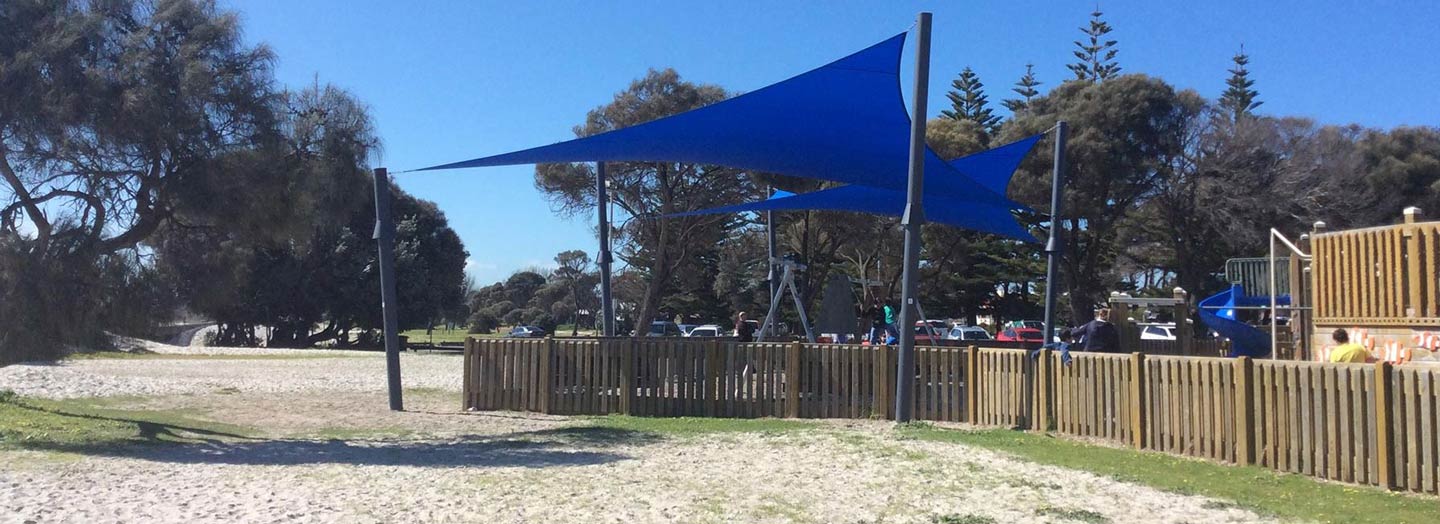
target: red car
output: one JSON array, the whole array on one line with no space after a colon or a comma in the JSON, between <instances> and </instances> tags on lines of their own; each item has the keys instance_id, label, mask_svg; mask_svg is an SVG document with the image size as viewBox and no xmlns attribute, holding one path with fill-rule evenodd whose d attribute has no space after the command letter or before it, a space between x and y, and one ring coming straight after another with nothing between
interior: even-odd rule
<instances>
[{"instance_id":1,"label":"red car","mask_svg":"<svg viewBox=\"0 0 1440 524\"><path fill-rule=\"evenodd\" d=\"M914 323L915 343L929 345L944 338L944 334L948 328L943 321L939 321L931 320L928 325L928 330L926 321L918 321Z\"/></svg>"},{"instance_id":2,"label":"red car","mask_svg":"<svg viewBox=\"0 0 1440 524\"><path fill-rule=\"evenodd\" d=\"M1017 341L1043 343L1044 339L1041 330L1033 328L1017 327L1019 328L1008 328L1001 331L996 337L996 341Z\"/></svg>"}]
</instances>

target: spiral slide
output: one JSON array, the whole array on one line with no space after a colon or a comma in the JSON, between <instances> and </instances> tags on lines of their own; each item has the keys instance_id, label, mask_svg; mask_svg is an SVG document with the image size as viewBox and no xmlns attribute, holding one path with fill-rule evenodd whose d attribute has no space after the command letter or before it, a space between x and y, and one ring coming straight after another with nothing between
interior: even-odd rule
<instances>
[{"instance_id":1,"label":"spiral slide","mask_svg":"<svg viewBox=\"0 0 1440 524\"><path fill-rule=\"evenodd\" d=\"M1222 336L1229 338L1232 342L1231 357L1245 356L1254 357L1268 356L1271 351L1271 342L1269 334L1252 326L1236 320L1236 306L1269 306L1269 296L1255 297L1245 295L1242 285L1232 284L1230 289L1200 301L1200 315L1202 322ZM1279 296L1276 304L1289 305L1289 296Z\"/></svg>"}]
</instances>

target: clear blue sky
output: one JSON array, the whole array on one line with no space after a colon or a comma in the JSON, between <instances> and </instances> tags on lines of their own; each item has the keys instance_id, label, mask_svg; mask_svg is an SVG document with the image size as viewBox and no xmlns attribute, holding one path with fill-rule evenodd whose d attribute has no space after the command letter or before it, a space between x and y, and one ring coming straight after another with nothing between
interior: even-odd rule
<instances>
[{"instance_id":1,"label":"clear blue sky","mask_svg":"<svg viewBox=\"0 0 1440 524\"><path fill-rule=\"evenodd\" d=\"M1046 91L1067 77L1073 43L1095 5L1094 1L806 2L592 2L325 0L221 0L242 15L247 39L272 46L280 58L276 69L281 83L297 88L317 79L346 88L370 105L385 149L379 164L398 171L572 139L572 127L649 68L673 67L685 78L747 92L823 64L909 28L919 10L934 11L930 117L944 107L944 90L963 66L975 68L996 104L1031 62ZM1352 123L1380 127L1440 124L1440 36L1440 1L1113 1L1100 4L1118 42L1123 72L1150 74L1213 98L1223 90L1231 57L1243 41L1266 114L1309 116L1326 123ZM594 253L593 217L558 218L534 186L531 166L398 175L397 183L412 194L439 203L471 253L470 271L484 284L503 278L517 268L547 264L558 251L579 248ZM910 93L912 49L907 48L904 92Z\"/></svg>"}]
</instances>

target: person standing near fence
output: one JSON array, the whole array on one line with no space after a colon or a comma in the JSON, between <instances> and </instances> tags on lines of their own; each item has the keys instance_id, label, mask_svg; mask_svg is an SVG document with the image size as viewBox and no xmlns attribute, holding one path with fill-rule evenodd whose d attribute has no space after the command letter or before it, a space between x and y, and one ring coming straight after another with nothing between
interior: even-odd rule
<instances>
[{"instance_id":1,"label":"person standing near fence","mask_svg":"<svg viewBox=\"0 0 1440 524\"><path fill-rule=\"evenodd\" d=\"M884 343L883 336L885 332L884 317L884 312L879 297L873 297L870 306L865 310L864 317L870 322L870 326L867 338L872 345L878 345Z\"/></svg>"},{"instance_id":2,"label":"person standing near fence","mask_svg":"<svg viewBox=\"0 0 1440 524\"><path fill-rule=\"evenodd\" d=\"M755 327L747 321L745 312L742 311L737 314L737 319L735 325L735 333L738 338L739 342L746 343L754 341L754 337Z\"/></svg>"},{"instance_id":3,"label":"person standing near fence","mask_svg":"<svg viewBox=\"0 0 1440 524\"><path fill-rule=\"evenodd\" d=\"M1118 328L1109 321L1111 311L1107 307L1095 310L1095 319L1079 327L1067 331L1064 335L1073 339L1078 338L1080 347L1083 351L1092 352L1107 352L1116 353L1121 351Z\"/></svg>"},{"instance_id":4,"label":"person standing near fence","mask_svg":"<svg viewBox=\"0 0 1440 524\"><path fill-rule=\"evenodd\" d=\"M897 326L898 309L895 307L893 299L887 299L884 304L884 320L886 335L886 344L897 344L899 337Z\"/></svg>"},{"instance_id":5,"label":"person standing near fence","mask_svg":"<svg viewBox=\"0 0 1440 524\"><path fill-rule=\"evenodd\" d=\"M1332 340L1338 345L1330 351L1329 357L1329 361L1333 363L1367 363L1370 359L1371 355L1361 344L1350 342L1348 332L1342 328L1337 328L1332 334Z\"/></svg>"}]
</instances>

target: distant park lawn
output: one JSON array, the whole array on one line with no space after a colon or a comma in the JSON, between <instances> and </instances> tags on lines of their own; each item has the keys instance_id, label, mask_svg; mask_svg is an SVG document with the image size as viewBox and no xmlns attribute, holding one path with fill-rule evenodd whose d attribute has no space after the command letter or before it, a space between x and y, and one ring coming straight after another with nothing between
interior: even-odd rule
<instances>
[{"instance_id":1,"label":"distant park lawn","mask_svg":"<svg viewBox=\"0 0 1440 524\"><path fill-rule=\"evenodd\" d=\"M488 334L469 334L467 328L461 327L451 330L443 326L435 326L429 334L423 329L417 329L404 331L400 334L407 337L410 344L440 344L444 343L453 344L463 344L466 337L487 338L499 338L509 331L512 326L503 326ZM572 327L566 323L555 328L555 337L570 337ZM578 332L581 337L593 334L589 331L583 329Z\"/></svg>"}]
</instances>

